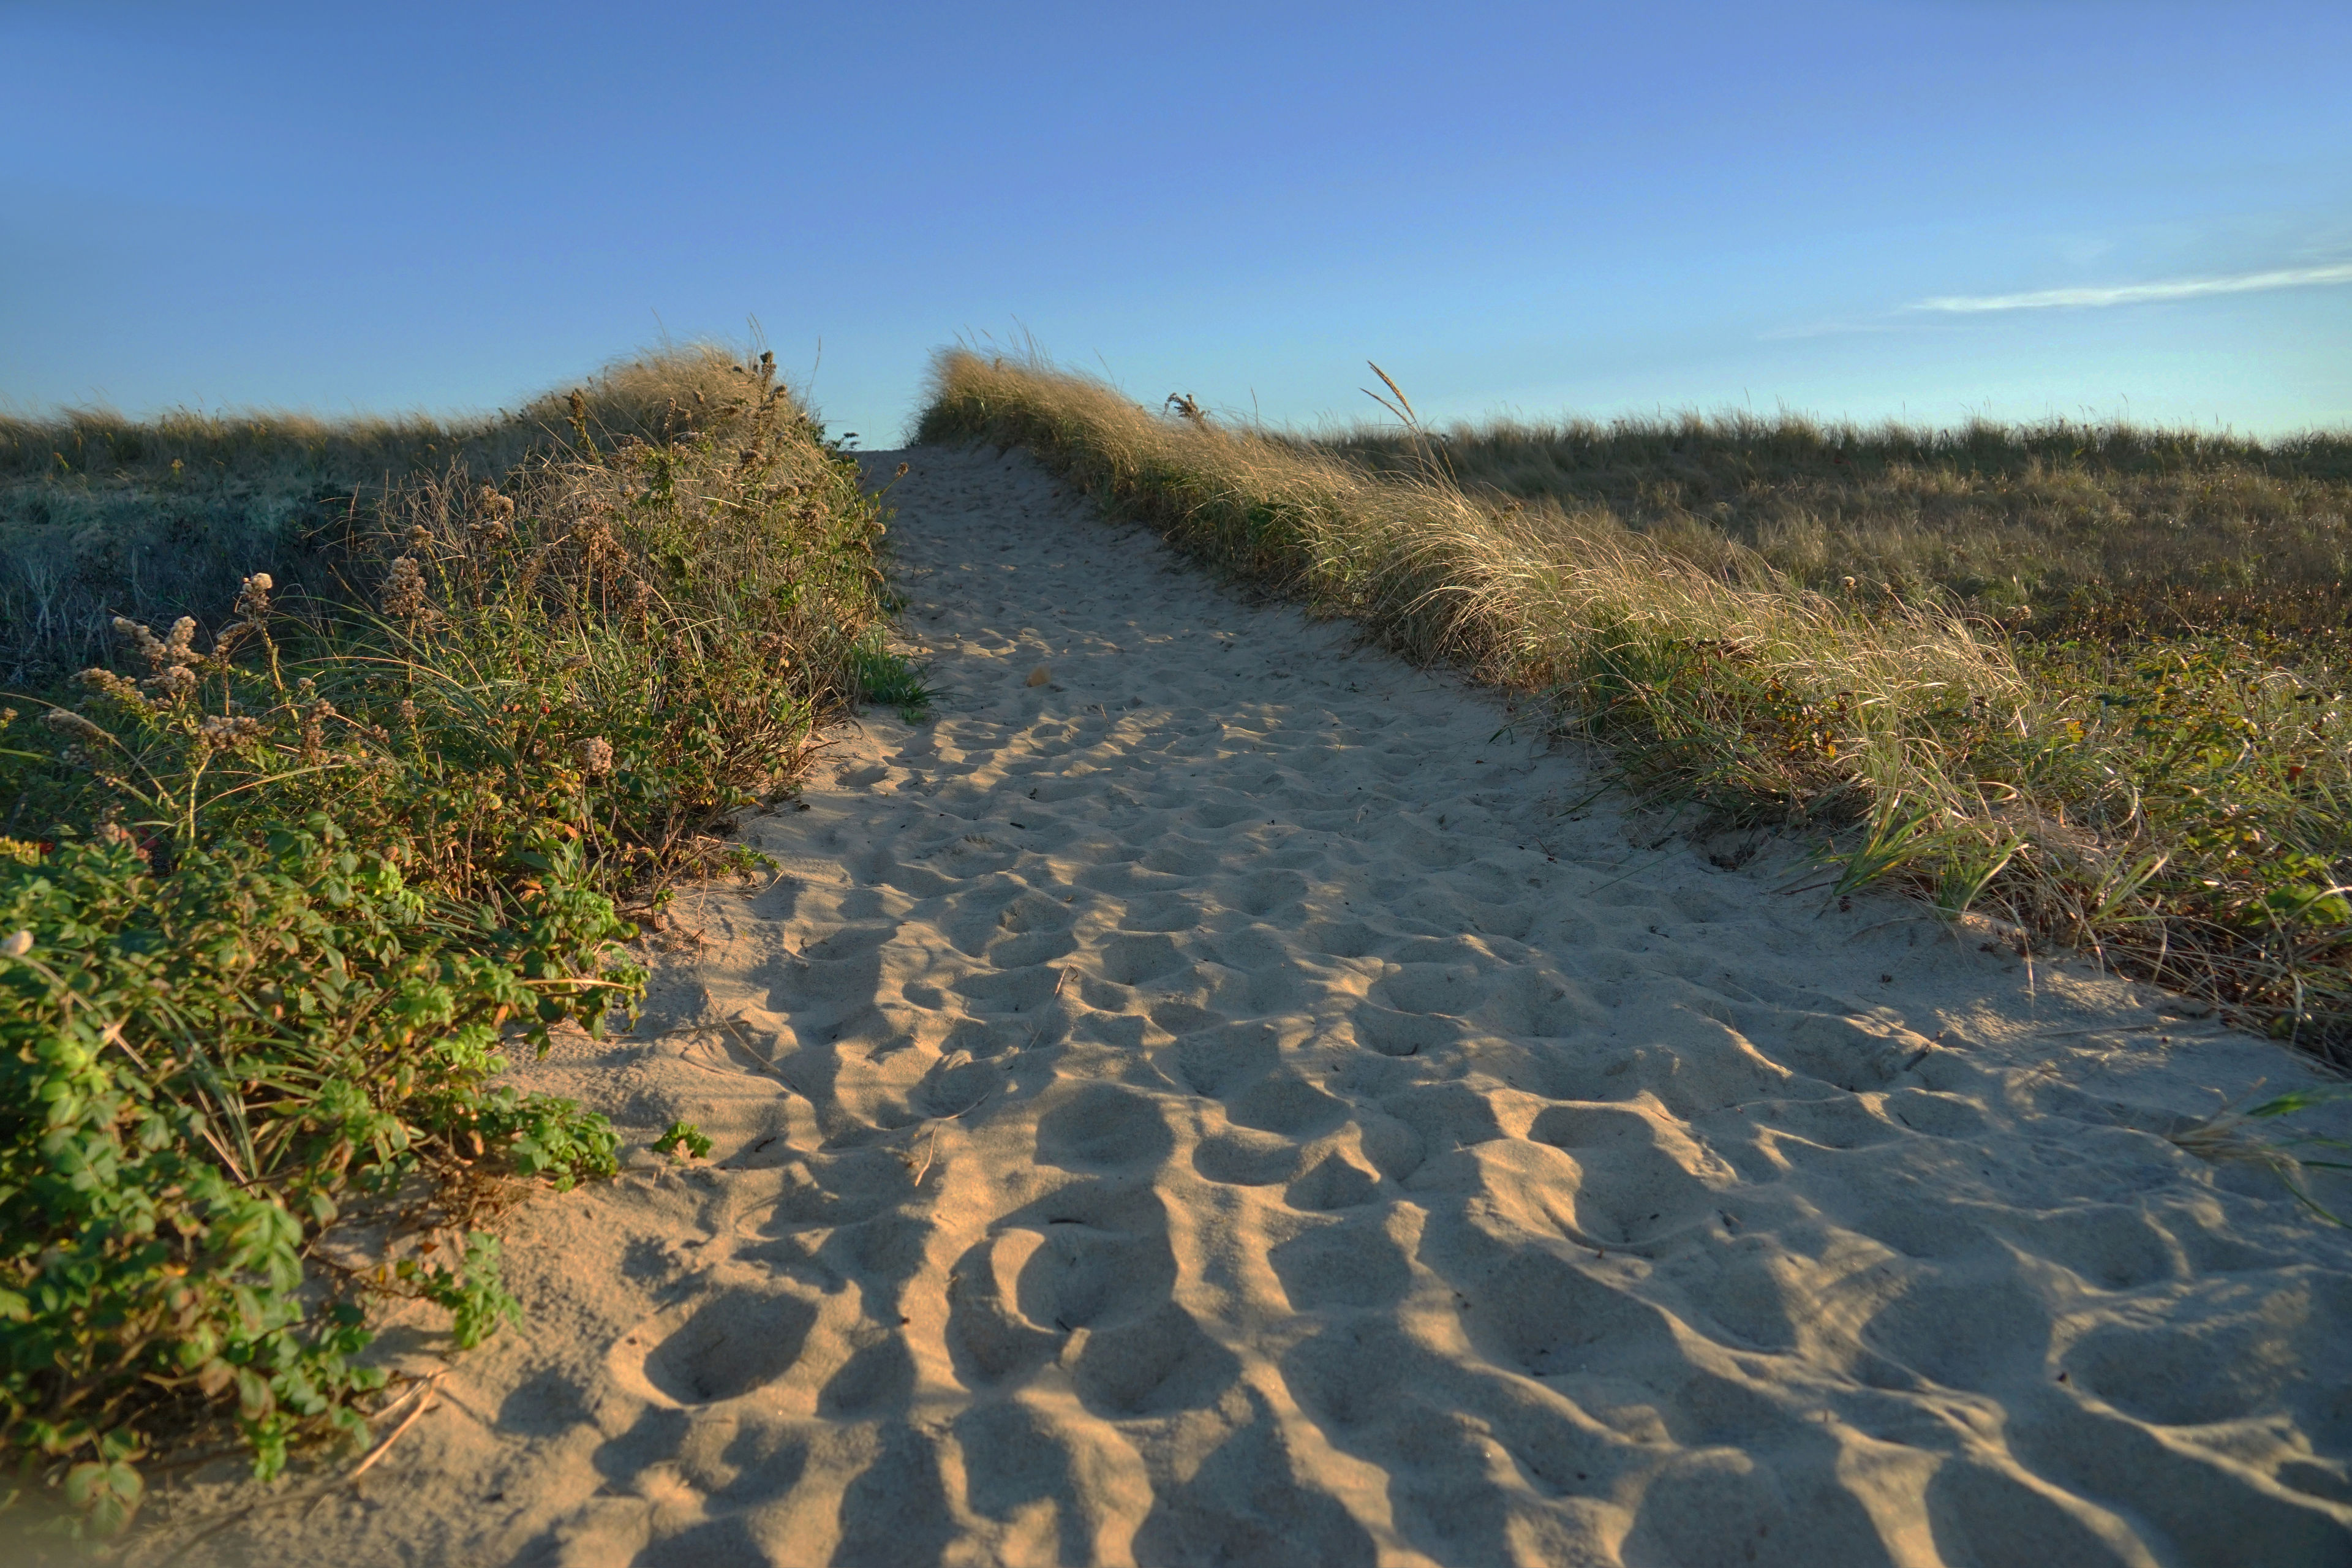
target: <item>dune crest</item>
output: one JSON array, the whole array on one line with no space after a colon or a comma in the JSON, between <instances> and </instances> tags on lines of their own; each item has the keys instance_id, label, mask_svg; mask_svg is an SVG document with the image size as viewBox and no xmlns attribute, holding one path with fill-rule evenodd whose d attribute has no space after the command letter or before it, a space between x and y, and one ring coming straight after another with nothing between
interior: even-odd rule
<instances>
[{"instance_id":1,"label":"dune crest","mask_svg":"<svg viewBox=\"0 0 2352 1568\"><path fill-rule=\"evenodd\" d=\"M943 697L924 725L875 714L791 807L745 828L785 869L773 887L681 897L644 1023L625 1040L573 1043L518 1076L604 1109L644 1140L683 1117L717 1140L708 1165L640 1164L610 1188L520 1210L506 1245L529 1326L455 1364L446 1396L363 1497L251 1528L236 1549L274 1563L822 1563L2123 1564L2341 1562L2352 1553L2352 1237L2315 1223L2262 1170L2202 1163L2162 1137L2250 1092L2308 1080L2296 1059L2079 964L2026 967L1894 901L1776 895L1789 863L1628 819L1491 696L1408 667L1286 606L1250 608L1135 531L1108 529L1022 456L919 449L894 498L910 638L928 643Z\"/></svg>"}]
</instances>

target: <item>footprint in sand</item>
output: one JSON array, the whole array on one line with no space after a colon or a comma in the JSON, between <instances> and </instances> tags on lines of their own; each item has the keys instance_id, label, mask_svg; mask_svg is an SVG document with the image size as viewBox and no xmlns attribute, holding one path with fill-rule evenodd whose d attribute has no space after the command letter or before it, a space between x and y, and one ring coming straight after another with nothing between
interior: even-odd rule
<instances>
[{"instance_id":1,"label":"footprint in sand","mask_svg":"<svg viewBox=\"0 0 2352 1568\"><path fill-rule=\"evenodd\" d=\"M2352 1563L2352 1234L2316 1224L2261 1169L2202 1163L2162 1137L2266 1079L2273 1093L2309 1074L2277 1047L2179 1019L2151 1047L2160 998L2064 965L2024 976L1897 902L1779 897L1788 868L1628 825L1591 792L1585 765L1448 675L1415 670L1289 608L1247 605L1139 531L1108 525L1018 455L919 450L892 497L901 583L941 698L926 725L869 712L801 803L742 828L783 870L772 886L686 895L711 945L661 963L645 1024L616 1042L569 1042L518 1078L604 1107L644 1139L685 1115L719 1142L707 1165L652 1171L509 1217L505 1256L531 1327L459 1363L447 1387L471 1415L426 1424L395 1459L406 1499L355 1522L255 1523L257 1562L527 1561L594 1567L756 1563L2111 1564Z\"/></svg>"}]
</instances>

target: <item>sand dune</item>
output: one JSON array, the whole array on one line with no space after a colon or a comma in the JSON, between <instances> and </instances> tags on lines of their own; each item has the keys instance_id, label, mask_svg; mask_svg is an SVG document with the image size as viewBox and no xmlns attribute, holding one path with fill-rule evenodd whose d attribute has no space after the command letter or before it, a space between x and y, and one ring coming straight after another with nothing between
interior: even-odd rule
<instances>
[{"instance_id":1,"label":"sand dune","mask_svg":"<svg viewBox=\"0 0 2352 1568\"><path fill-rule=\"evenodd\" d=\"M573 1041L522 1076L605 1108L640 1140L685 1116L718 1140L707 1167L659 1167L511 1215L506 1246L529 1327L456 1362L444 1400L355 1496L219 1538L255 1563L730 1566L745 1563L2306 1564L2352 1559L2352 1237L2313 1221L2264 1171L2193 1159L2162 1137L2252 1090L2307 1080L2295 1058L2081 966L2027 965L1898 901L1776 893L1802 869L1777 847L1705 843L1591 797L1591 770L1478 692L1357 646L1349 628L1244 602L1057 490L1024 457L919 450L897 495L908 637L929 650L945 699L923 726L877 714L835 752L804 801L745 829L785 867L773 887L682 898L644 1024L619 1042ZM432 1365L437 1342L421 1321L394 1348Z\"/></svg>"}]
</instances>

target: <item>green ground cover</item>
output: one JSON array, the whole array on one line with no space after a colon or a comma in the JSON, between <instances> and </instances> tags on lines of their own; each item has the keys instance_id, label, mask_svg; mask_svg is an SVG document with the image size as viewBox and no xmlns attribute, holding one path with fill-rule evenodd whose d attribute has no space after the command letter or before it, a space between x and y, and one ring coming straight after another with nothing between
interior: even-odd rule
<instances>
[{"instance_id":1,"label":"green ground cover","mask_svg":"<svg viewBox=\"0 0 2352 1568\"><path fill-rule=\"evenodd\" d=\"M38 580L59 585L12 648L20 678L0 720L0 1439L16 1476L0 1500L69 1531L109 1534L129 1520L152 1477L233 1436L267 1476L307 1438L362 1439L383 1378L363 1358L373 1304L418 1296L446 1308L455 1345L473 1344L514 1314L479 1218L526 1188L610 1175L618 1142L601 1117L497 1083L509 1053L629 1008L644 977L617 945L671 878L751 864L719 831L729 816L793 783L824 720L878 683L908 704L909 670L881 650L883 510L847 458L760 362L695 349L617 364L576 392L471 426L173 418L145 426L89 416L0 430L0 539L18 605ZM181 548L181 569L130 571Z\"/></svg>"}]
</instances>

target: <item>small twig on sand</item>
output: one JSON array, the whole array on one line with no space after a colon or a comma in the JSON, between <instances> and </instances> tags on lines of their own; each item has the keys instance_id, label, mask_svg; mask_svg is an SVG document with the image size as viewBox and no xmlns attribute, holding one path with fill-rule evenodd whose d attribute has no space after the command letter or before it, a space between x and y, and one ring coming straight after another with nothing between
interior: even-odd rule
<instances>
[{"instance_id":1,"label":"small twig on sand","mask_svg":"<svg viewBox=\"0 0 2352 1568\"><path fill-rule=\"evenodd\" d=\"M1055 988L1047 1002L1049 1006L1058 999L1071 972L1066 967L1056 970L1057 979ZM1046 1021L1042 1017L1033 1027L1030 1037L1022 1047L1024 1051L1034 1047L1042 1035Z\"/></svg>"},{"instance_id":2,"label":"small twig on sand","mask_svg":"<svg viewBox=\"0 0 2352 1568\"><path fill-rule=\"evenodd\" d=\"M429 1393L400 1423L391 1433L335 1484L340 1485L354 1482L380 1461L401 1436L438 1404L437 1397ZM437 1383L446 1373L436 1373L427 1384Z\"/></svg>"},{"instance_id":3,"label":"small twig on sand","mask_svg":"<svg viewBox=\"0 0 2352 1568\"><path fill-rule=\"evenodd\" d=\"M356 1481L382 1459L389 1450L419 1419L436 1406L435 1389L446 1373L445 1369L422 1381L376 1416L378 1420L411 1398L418 1398L415 1407L380 1442L375 1445L352 1469L310 1491L260 1500L232 1510L185 1540L163 1560L158 1568L171 1568L194 1549L253 1515L273 1508L299 1504L314 1506L339 1489Z\"/></svg>"},{"instance_id":4,"label":"small twig on sand","mask_svg":"<svg viewBox=\"0 0 2352 1568\"><path fill-rule=\"evenodd\" d=\"M919 1161L910 1153L906 1159L912 1173L912 1184L919 1188L936 1153L940 1123L935 1120L930 1125L930 1138L924 1146Z\"/></svg>"}]
</instances>

